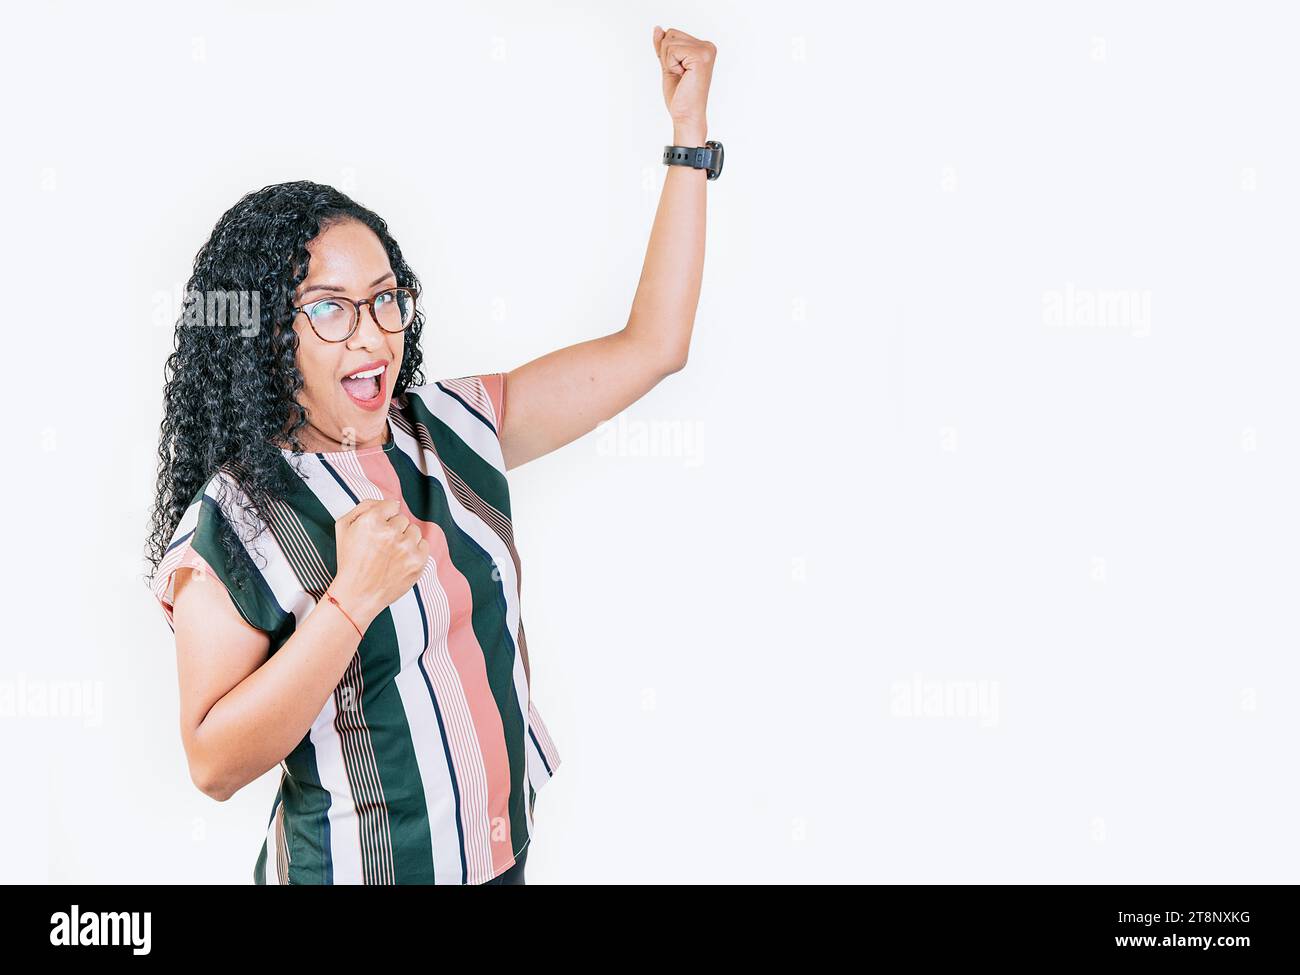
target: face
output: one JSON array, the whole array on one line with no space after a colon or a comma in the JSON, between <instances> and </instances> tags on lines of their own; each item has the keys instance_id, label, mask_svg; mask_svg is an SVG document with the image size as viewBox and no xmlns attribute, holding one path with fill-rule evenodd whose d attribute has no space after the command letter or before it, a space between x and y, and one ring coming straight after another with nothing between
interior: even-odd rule
<instances>
[{"instance_id":1,"label":"face","mask_svg":"<svg viewBox=\"0 0 1300 975\"><path fill-rule=\"evenodd\" d=\"M369 306L362 307L356 332L344 342L326 342L317 335L305 314L296 314L293 326L298 335L297 364L305 383L297 398L307 413L307 425L298 432L305 451L353 449L383 444L387 436L387 414L393 387L403 357L404 333L383 331L370 313ZM383 246L372 230L356 220L346 220L329 226L308 244L309 274L296 291L294 304L304 308L331 296L362 301L398 284Z\"/></svg>"}]
</instances>

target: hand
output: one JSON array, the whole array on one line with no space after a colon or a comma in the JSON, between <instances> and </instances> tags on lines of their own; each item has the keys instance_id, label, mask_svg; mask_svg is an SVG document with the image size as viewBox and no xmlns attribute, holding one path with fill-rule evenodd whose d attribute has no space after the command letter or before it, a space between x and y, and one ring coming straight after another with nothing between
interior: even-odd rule
<instances>
[{"instance_id":1,"label":"hand","mask_svg":"<svg viewBox=\"0 0 1300 975\"><path fill-rule=\"evenodd\" d=\"M335 522L338 571L330 590L363 631L376 616L413 586L429 560L429 546L417 526L401 513L401 505L396 499L363 501Z\"/></svg>"},{"instance_id":2,"label":"hand","mask_svg":"<svg viewBox=\"0 0 1300 975\"><path fill-rule=\"evenodd\" d=\"M712 42L698 39L677 29L663 30L656 25L653 34L654 49L661 65L664 99L676 130L703 133L707 130L706 113L707 96L717 49Z\"/></svg>"}]
</instances>

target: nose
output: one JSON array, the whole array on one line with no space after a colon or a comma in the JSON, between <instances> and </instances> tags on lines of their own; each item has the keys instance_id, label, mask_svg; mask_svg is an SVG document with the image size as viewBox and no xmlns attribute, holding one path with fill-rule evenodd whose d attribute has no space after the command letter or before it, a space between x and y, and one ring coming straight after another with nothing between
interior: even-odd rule
<instances>
[{"instance_id":1,"label":"nose","mask_svg":"<svg viewBox=\"0 0 1300 975\"><path fill-rule=\"evenodd\" d=\"M385 343L385 333L379 327L372 312L372 306L368 303L358 309L359 318L356 330L347 342L348 349L357 350L376 350L382 348Z\"/></svg>"}]
</instances>

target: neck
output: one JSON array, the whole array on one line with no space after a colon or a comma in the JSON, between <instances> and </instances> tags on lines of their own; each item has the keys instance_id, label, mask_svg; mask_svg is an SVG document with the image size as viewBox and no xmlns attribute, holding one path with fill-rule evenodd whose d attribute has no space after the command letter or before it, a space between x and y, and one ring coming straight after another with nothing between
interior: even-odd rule
<instances>
[{"instance_id":1,"label":"neck","mask_svg":"<svg viewBox=\"0 0 1300 975\"><path fill-rule=\"evenodd\" d=\"M298 433L298 438L305 452L334 452L348 450L357 450L386 444L390 440L389 427L387 421L377 438L352 442L341 440L329 432L321 430L309 421ZM280 445L289 450L286 437L282 436Z\"/></svg>"}]
</instances>

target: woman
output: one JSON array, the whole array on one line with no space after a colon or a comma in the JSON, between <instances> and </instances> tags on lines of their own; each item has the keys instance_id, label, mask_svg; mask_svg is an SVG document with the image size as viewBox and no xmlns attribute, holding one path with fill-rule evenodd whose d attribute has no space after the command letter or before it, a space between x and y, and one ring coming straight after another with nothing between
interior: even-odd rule
<instances>
[{"instance_id":1,"label":"woman","mask_svg":"<svg viewBox=\"0 0 1300 975\"><path fill-rule=\"evenodd\" d=\"M529 695L530 672L520 606L520 563L512 538L506 471L569 443L626 407L685 364L702 274L706 175L701 170L670 167L627 326L617 332L551 353L510 371L424 382L417 278L381 218L330 187L304 181L270 186L243 198L223 216L197 257L187 293L201 298L179 322L168 374L150 555L153 589L176 635L182 737L193 780L206 794L222 801L278 764L282 777L254 873L255 883L521 883L537 794L561 760ZM706 97L715 47L683 33L654 30L676 145L704 146Z\"/></svg>"}]
</instances>

